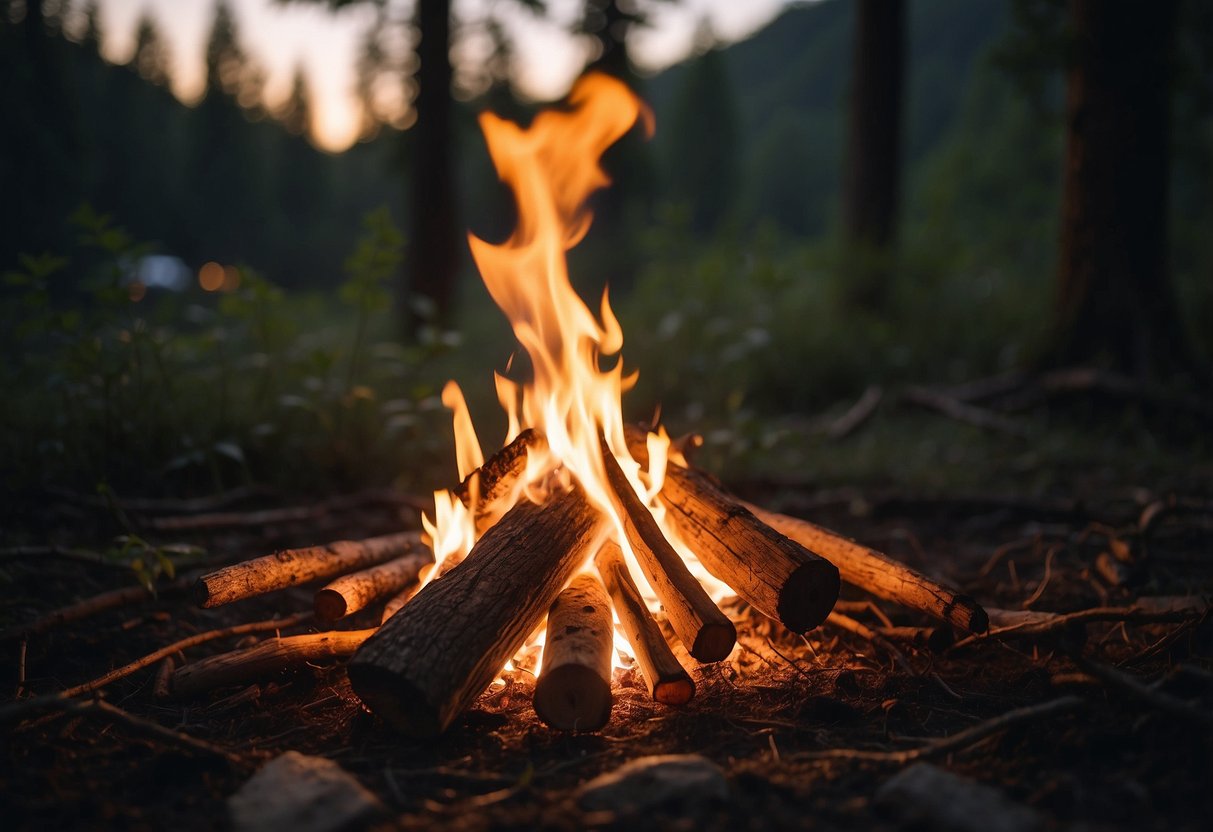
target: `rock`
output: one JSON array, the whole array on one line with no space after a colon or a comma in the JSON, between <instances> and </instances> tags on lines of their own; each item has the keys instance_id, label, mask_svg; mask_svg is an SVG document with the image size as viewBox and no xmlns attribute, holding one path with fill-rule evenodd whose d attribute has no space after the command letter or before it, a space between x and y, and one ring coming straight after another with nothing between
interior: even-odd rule
<instances>
[{"instance_id":1,"label":"rock","mask_svg":"<svg viewBox=\"0 0 1213 832\"><path fill-rule=\"evenodd\" d=\"M927 828L951 832L1033 832L1043 827L1043 819L1036 811L1012 800L998 789L952 773L928 763L917 763L902 771L887 781L878 789L875 798L877 808L897 819L902 827Z\"/></svg>"},{"instance_id":2,"label":"rock","mask_svg":"<svg viewBox=\"0 0 1213 832\"><path fill-rule=\"evenodd\" d=\"M727 800L729 793L728 783L722 770L708 759L699 755L661 755L637 759L586 783L576 792L577 805L585 812L608 812L617 818L643 814L657 809L682 808L702 809Z\"/></svg>"},{"instance_id":3,"label":"rock","mask_svg":"<svg viewBox=\"0 0 1213 832\"><path fill-rule=\"evenodd\" d=\"M363 825L386 812L377 798L337 764L327 759L288 751L260 768L226 803L236 832L279 829L294 832L336 832Z\"/></svg>"}]
</instances>

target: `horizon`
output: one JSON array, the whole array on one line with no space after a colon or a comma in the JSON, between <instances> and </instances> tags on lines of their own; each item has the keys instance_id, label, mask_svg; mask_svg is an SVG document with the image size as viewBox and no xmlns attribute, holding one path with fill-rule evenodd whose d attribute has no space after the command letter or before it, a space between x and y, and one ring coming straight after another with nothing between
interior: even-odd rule
<instances>
[{"instance_id":1,"label":"horizon","mask_svg":"<svg viewBox=\"0 0 1213 832\"><path fill-rule=\"evenodd\" d=\"M309 138L318 148L333 153L342 152L357 143L361 112L354 94L355 65L360 39L376 17L370 3L333 10L321 4L281 4L272 0L229 0L243 49L266 73L264 104L273 113L289 96L295 67L302 67L307 81L313 115ZM170 54L171 91L182 102L193 107L201 98L205 81L205 47L214 15L215 0L98 0L102 56L112 64L127 64L133 55L135 28L141 14L150 13ZM749 38L772 22L797 0L760 0L742 5L722 0L686 0L680 4L658 4L651 10L650 25L629 38L630 53L640 71L654 74L693 55L696 34L702 22L707 21L718 43L729 44ZM570 25L582 8L580 0L549 0L548 13L541 19L510 5L499 14L517 48L510 82L520 94L537 102L561 99L585 65L588 54L586 39L569 34ZM454 65L472 66L484 57L484 44L473 37L451 52ZM484 0L454 2L453 15L470 23L482 18L493 4ZM401 123L407 119L408 106L398 99L390 105L393 117ZM403 5L389 1L399 15Z\"/></svg>"}]
</instances>

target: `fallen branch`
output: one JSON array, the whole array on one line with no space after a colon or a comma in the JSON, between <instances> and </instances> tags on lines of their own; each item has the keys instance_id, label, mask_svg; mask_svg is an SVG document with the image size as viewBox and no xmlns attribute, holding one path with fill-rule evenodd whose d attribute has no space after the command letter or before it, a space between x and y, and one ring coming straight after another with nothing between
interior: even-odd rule
<instances>
[{"instance_id":1,"label":"fallen branch","mask_svg":"<svg viewBox=\"0 0 1213 832\"><path fill-rule=\"evenodd\" d=\"M600 581L590 574L582 573L574 578L569 587L559 594L549 610L541 673L537 680L533 696L533 704L537 715L549 726L563 730L598 730L609 720L612 704L611 681L613 634L610 601Z\"/></svg>"},{"instance_id":2,"label":"fallen branch","mask_svg":"<svg viewBox=\"0 0 1213 832\"><path fill-rule=\"evenodd\" d=\"M858 400L843 414L826 427L825 434L831 440L837 441L851 434L875 413L883 397L882 388L876 385L872 385L866 388Z\"/></svg>"},{"instance_id":3,"label":"fallen branch","mask_svg":"<svg viewBox=\"0 0 1213 832\"><path fill-rule=\"evenodd\" d=\"M1080 669L1108 685L1165 713L1203 726L1207 729L1213 729L1213 714L1198 703L1190 703L1143 683L1135 677L1111 666L1085 658L1072 652L1070 657Z\"/></svg>"},{"instance_id":4,"label":"fallen branch","mask_svg":"<svg viewBox=\"0 0 1213 832\"><path fill-rule=\"evenodd\" d=\"M1099 607L1067 613L1057 613L1040 611L991 609L987 612L996 626L983 635L971 636L956 643L952 649L961 649L977 642L1024 638L1035 638L1060 632L1077 625L1100 622L1151 623L1176 623L1200 618L1209 612L1209 599L1199 596L1167 597L1160 603L1144 597L1130 607Z\"/></svg>"},{"instance_id":5,"label":"fallen branch","mask_svg":"<svg viewBox=\"0 0 1213 832\"><path fill-rule=\"evenodd\" d=\"M421 568L433 563L433 554L431 549L418 541L418 547L404 556L370 568L342 576L316 592L314 599L314 609L317 618L323 621L334 621L354 613L387 596L396 594L417 581Z\"/></svg>"},{"instance_id":6,"label":"fallen branch","mask_svg":"<svg viewBox=\"0 0 1213 832\"><path fill-rule=\"evenodd\" d=\"M594 561L611 598L622 629L654 701L669 705L684 705L694 696L695 688L693 681L674 655L633 581L618 544L608 540L599 550Z\"/></svg>"},{"instance_id":7,"label":"fallen branch","mask_svg":"<svg viewBox=\"0 0 1213 832\"><path fill-rule=\"evenodd\" d=\"M309 662L329 661L350 656L374 633L375 628L350 631L338 631L274 638L249 648L213 656L184 666L174 671L170 688L173 696L187 698L216 688L243 684L264 679L283 670Z\"/></svg>"},{"instance_id":8,"label":"fallen branch","mask_svg":"<svg viewBox=\"0 0 1213 832\"><path fill-rule=\"evenodd\" d=\"M832 760L861 761L902 765L918 760L941 756L967 748L998 732L1017 725L1035 721L1077 709L1086 703L1078 696L1064 696L1040 704L1015 709L947 737L943 737L915 748L894 751L836 748L784 755L784 760L801 761L817 761Z\"/></svg>"},{"instance_id":9,"label":"fallen branch","mask_svg":"<svg viewBox=\"0 0 1213 832\"><path fill-rule=\"evenodd\" d=\"M953 419L982 429L1003 433L1020 438L1026 438L1029 434L1022 424L996 412L964 402L924 387L911 386L900 392L902 401L936 411Z\"/></svg>"},{"instance_id":10,"label":"fallen branch","mask_svg":"<svg viewBox=\"0 0 1213 832\"><path fill-rule=\"evenodd\" d=\"M637 495L614 455L603 440L601 444L609 495L617 515L621 519L624 533L654 592L664 608L674 631L692 656L700 662L716 662L728 657L736 642L736 630L733 624L717 607L663 534L650 512Z\"/></svg>"},{"instance_id":11,"label":"fallen branch","mask_svg":"<svg viewBox=\"0 0 1213 832\"><path fill-rule=\"evenodd\" d=\"M209 608L374 565L405 555L421 546L420 533L414 531L375 537L359 541L337 541L326 545L280 551L273 554L235 564L203 576L197 582L195 593L198 605Z\"/></svg>"},{"instance_id":12,"label":"fallen branch","mask_svg":"<svg viewBox=\"0 0 1213 832\"><path fill-rule=\"evenodd\" d=\"M960 593L879 552L859 544L808 521L769 511L747 503L747 507L762 521L781 533L829 559L838 569L843 580L872 594L923 612L968 632L985 632L989 623L987 614L972 597Z\"/></svg>"}]
</instances>

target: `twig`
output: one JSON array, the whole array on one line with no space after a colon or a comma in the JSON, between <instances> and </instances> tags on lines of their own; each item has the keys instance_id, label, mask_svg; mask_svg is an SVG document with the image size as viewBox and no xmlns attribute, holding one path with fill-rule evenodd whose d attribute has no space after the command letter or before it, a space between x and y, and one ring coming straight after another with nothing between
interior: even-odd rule
<instances>
[{"instance_id":1,"label":"twig","mask_svg":"<svg viewBox=\"0 0 1213 832\"><path fill-rule=\"evenodd\" d=\"M862 761L899 764L945 755L971 746L995 733L1018 724L1034 721L1077 709L1084 704L1084 700L1076 696L1065 696L1037 705L1017 708L952 735L938 739L915 748L894 751L836 748L785 755L785 759L796 761L837 760Z\"/></svg>"},{"instance_id":2,"label":"twig","mask_svg":"<svg viewBox=\"0 0 1213 832\"><path fill-rule=\"evenodd\" d=\"M1209 610L1207 605L1203 608L1196 606L1172 609L1151 609L1138 606L1122 607L1098 607L1064 614L1037 612L1023 622L995 628L982 635L969 636L956 643L951 649L955 650L983 641L998 641L1010 638L1031 638L1056 632L1076 623L1111 622L1146 623L1173 623L1190 621L1206 615ZM1005 611L992 610L992 617L996 617Z\"/></svg>"},{"instance_id":3,"label":"twig","mask_svg":"<svg viewBox=\"0 0 1213 832\"><path fill-rule=\"evenodd\" d=\"M836 441L846 437L853 432L871 417L875 412L883 396L882 388L876 385L868 386L858 400L841 416L826 427L825 434L830 439Z\"/></svg>"},{"instance_id":4,"label":"twig","mask_svg":"<svg viewBox=\"0 0 1213 832\"><path fill-rule=\"evenodd\" d=\"M28 624L12 626L0 633L0 644L19 637L40 634L61 625L69 623L129 604L151 599L156 596L181 591L191 586L197 577L197 572L181 576L169 583L156 588L156 594L141 585L130 586L106 592L53 611Z\"/></svg>"},{"instance_id":5,"label":"twig","mask_svg":"<svg viewBox=\"0 0 1213 832\"><path fill-rule=\"evenodd\" d=\"M1182 719L1198 723L1208 729L1213 729L1213 714L1195 704L1190 703L1150 686L1144 684L1136 678L1109 665L1094 661L1073 653L1070 657L1080 669L1101 680L1106 684L1146 703L1159 710Z\"/></svg>"},{"instance_id":6,"label":"twig","mask_svg":"<svg viewBox=\"0 0 1213 832\"><path fill-rule=\"evenodd\" d=\"M985 430L999 432L1021 438L1027 438L1028 431L1019 423L996 412L957 400L941 393L921 387L911 386L902 391L901 398L905 402L934 410L955 420L963 422Z\"/></svg>"},{"instance_id":7,"label":"twig","mask_svg":"<svg viewBox=\"0 0 1213 832\"><path fill-rule=\"evenodd\" d=\"M1054 545L1049 548L1045 560L1044 575L1033 594L1022 602L1022 608L1027 609L1040 598L1051 579L1052 575L1052 566L1054 557L1061 547L1060 545Z\"/></svg>"},{"instance_id":8,"label":"twig","mask_svg":"<svg viewBox=\"0 0 1213 832\"><path fill-rule=\"evenodd\" d=\"M904 654L890 642L882 636L856 620L837 612L831 612L825 621L831 624L861 637L888 652L901 668L912 675L917 675Z\"/></svg>"},{"instance_id":9,"label":"twig","mask_svg":"<svg viewBox=\"0 0 1213 832\"><path fill-rule=\"evenodd\" d=\"M28 638L23 638L20 643L19 647L17 665L17 683L14 695L14 699L18 699L23 695L26 678L26 664L27 656Z\"/></svg>"}]
</instances>

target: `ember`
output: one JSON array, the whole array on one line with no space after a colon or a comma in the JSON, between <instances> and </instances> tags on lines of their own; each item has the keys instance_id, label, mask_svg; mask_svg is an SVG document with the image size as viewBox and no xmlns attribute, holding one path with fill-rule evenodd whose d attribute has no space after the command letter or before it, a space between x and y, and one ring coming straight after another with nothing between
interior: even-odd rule
<instances>
[{"instance_id":1,"label":"ember","mask_svg":"<svg viewBox=\"0 0 1213 832\"><path fill-rule=\"evenodd\" d=\"M534 371L524 386L497 375L496 390L510 421L504 447L485 461L461 389L449 382L442 399L453 412L460 486L435 493L435 516L424 521L434 566L416 552L417 539L406 534L284 553L240 564L201 579L202 597L211 604L357 568L316 594L317 616L330 621L392 595L378 631L328 644L300 643L299 650L357 650L348 666L352 687L370 709L404 733L439 734L515 659L543 651L533 700L539 717L556 729L595 730L610 718L613 652L638 665L654 701L674 706L690 701L695 686L654 618L661 615L691 659L705 663L722 661L734 650L737 630L716 604L732 593L797 634L808 631L829 617L839 594L840 577L976 633L986 629L986 616L975 603L886 558L819 528L788 527L791 520L745 507L693 466L663 430L625 427L620 399L636 378L624 375L621 359L602 371L602 361L619 355L623 334L605 296L597 318L572 289L564 255L590 227L585 198L608 182L597 163L605 149L647 114L626 86L605 76L588 75L572 90L569 110L543 113L527 130L487 114L480 119L498 172L518 198L519 222L512 238L498 246L471 237L472 250L491 295L508 317ZM177 671L186 687L197 689L197 672Z\"/></svg>"}]
</instances>

